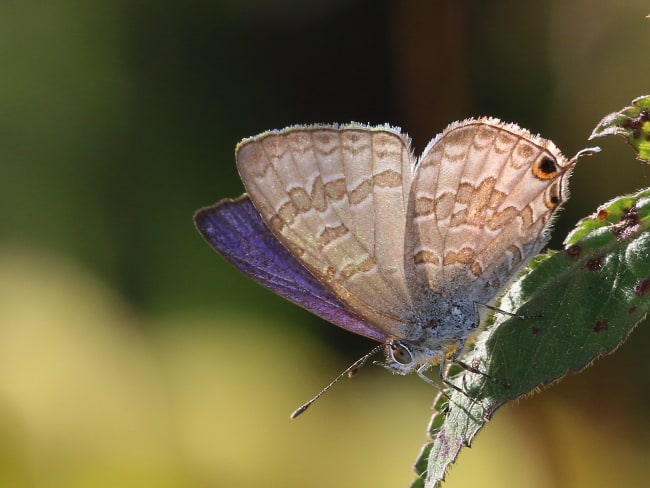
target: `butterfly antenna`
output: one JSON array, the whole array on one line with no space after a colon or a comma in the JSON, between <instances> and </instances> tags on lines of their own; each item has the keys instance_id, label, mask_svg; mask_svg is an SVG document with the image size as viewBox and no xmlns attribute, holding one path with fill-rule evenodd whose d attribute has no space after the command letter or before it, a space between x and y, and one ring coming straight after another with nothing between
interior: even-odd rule
<instances>
[{"instance_id":1,"label":"butterfly antenna","mask_svg":"<svg viewBox=\"0 0 650 488\"><path fill-rule=\"evenodd\" d=\"M601 148L597 146L593 146L595 147L591 147L585 148L579 151L578 152L578 153L569 161L575 163L580 158L584 156L591 156L600 152L601 152Z\"/></svg>"},{"instance_id":2,"label":"butterfly antenna","mask_svg":"<svg viewBox=\"0 0 650 488\"><path fill-rule=\"evenodd\" d=\"M346 375L352 376L359 368L363 366L368 359L383 349L386 345L380 344L372 349L371 351L366 354L347 368L310 400L295 410L290 416L292 420L303 413L317 400L327 391Z\"/></svg>"}]
</instances>

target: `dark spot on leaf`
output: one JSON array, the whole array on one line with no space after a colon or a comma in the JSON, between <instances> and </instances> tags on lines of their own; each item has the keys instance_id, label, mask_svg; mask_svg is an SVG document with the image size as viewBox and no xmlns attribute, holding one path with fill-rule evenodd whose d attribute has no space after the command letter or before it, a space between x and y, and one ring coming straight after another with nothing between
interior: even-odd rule
<instances>
[{"instance_id":1,"label":"dark spot on leaf","mask_svg":"<svg viewBox=\"0 0 650 488\"><path fill-rule=\"evenodd\" d=\"M540 331L539 327L533 326L531 329L533 336L537 336L538 335Z\"/></svg>"},{"instance_id":2,"label":"dark spot on leaf","mask_svg":"<svg viewBox=\"0 0 650 488\"><path fill-rule=\"evenodd\" d=\"M635 286L634 291L635 294L640 297L644 295L649 291L650 291L650 279L646 279L642 280Z\"/></svg>"},{"instance_id":3,"label":"dark spot on leaf","mask_svg":"<svg viewBox=\"0 0 650 488\"><path fill-rule=\"evenodd\" d=\"M637 224L639 220L638 211L638 210L635 205L632 205L624 210L624 214L622 220L634 220Z\"/></svg>"},{"instance_id":4,"label":"dark spot on leaf","mask_svg":"<svg viewBox=\"0 0 650 488\"><path fill-rule=\"evenodd\" d=\"M639 115L639 118L641 122L642 123L650 121L650 110L647 109L647 108L643 108L645 109L642 109Z\"/></svg>"},{"instance_id":5,"label":"dark spot on leaf","mask_svg":"<svg viewBox=\"0 0 650 488\"><path fill-rule=\"evenodd\" d=\"M575 258L579 256L581 254L582 250L581 246L577 245L573 245L569 246L566 250L567 255L571 258Z\"/></svg>"},{"instance_id":6,"label":"dark spot on leaf","mask_svg":"<svg viewBox=\"0 0 650 488\"><path fill-rule=\"evenodd\" d=\"M609 324L605 321L597 321L594 326L593 331L597 333L608 329Z\"/></svg>"},{"instance_id":7,"label":"dark spot on leaf","mask_svg":"<svg viewBox=\"0 0 650 488\"><path fill-rule=\"evenodd\" d=\"M643 129L643 124L650 120L650 111L647 109L642 109L636 117L632 118L628 118L621 122L620 126L624 129L631 131L631 134L634 139L638 139Z\"/></svg>"},{"instance_id":8,"label":"dark spot on leaf","mask_svg":"<svg viewBox=\"0 0 650 488\"><path fill-rule=\"evenodd\" d=\"M601 269L602 268L604 259L603 256L597 256L592 258L591 258L586 262L585 267L590 270L593 271L597 271Z\"/></svg>"},{"instance_id":9,"label":"dark spot on leaf","mask_svg":"<svg viewBox=\"0 0 650 488\"><path fill-rule=\"evenodd\" d=\"M617 240L622 240L627 239L638 232L640 229L638 210L634 205L624 210L623 215L618 223L610 226L611 232L616 236Z\"/></svg>"},{"instance_id":10,"label":"dark spot on leaf","mask_svg":"<svg viewBox=\"0 0 650 488\"><path fill-rule=\"evenodd\" d=\"M609 213L607 210L603 209L602 209L598 211L596 218L600 220L604 220L608 217Z\"/></svg>"},{"instance_id":11,"label":"dark spot on leaf","mask_svg":"<svg viewBox=\"0 0 650 488\"><path fill-rule=\"evenodd\" d=\"M628 313L631 314L635 313L637 311L637 307L635 306L633 306L629 308Z\"/></svg>"},{"instance_id":12,"label":"dark spot on leaf","mask_svg":"<svg viewBox=\"0 0 650 488\"><path fill-rule=\"evenodd\" d=\"M629 122L631 121L627 121L622 124L621 125L622 128L626 129L631 132L630 133L632 139L638 139L640 135L641 132L639 128L635 127L630 123Z\"/></svg>"}]
</instances>

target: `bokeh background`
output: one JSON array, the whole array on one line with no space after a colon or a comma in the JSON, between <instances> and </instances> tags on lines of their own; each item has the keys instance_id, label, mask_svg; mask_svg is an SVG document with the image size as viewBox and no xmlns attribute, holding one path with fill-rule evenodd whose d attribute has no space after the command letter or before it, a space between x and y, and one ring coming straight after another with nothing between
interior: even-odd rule
<instances>
[{"instance_id":1,"label":"bokeh background","mask_svg":"<svg viewBox=\"0 0 650 488\"><path fill-rule=\"evenodd\" d=\"M480 114L497 116L550 138L569 155L590 144L585 140L599 119L649 91L650 5L644 0L556 0L545 2L404 0L199 0L147 2L140 0L53 0L0 2L0 487L99 487L406 486L413 477L410 468L423 441L435 391L415 377L393 377L381 368L366 367L351 381L343 381L304 416L291 422L287 415L373 344L336 328L265 291L228 266L202 240L190 222L194 209L243 192L232 157L236 141L264 130L299 123L355 121L399 125L411 135L418 151L449 122ZM642 324L615 354L535 396L499 411L450 473L447 486L573 487L644 484L650 474L650 373L647 324ZM571 183L573 196L559 220L551 246L558 248L572 223L612 197L650 185L650 172L620 139L598 140L604 152L579 164Z\"/></svg>"}]
</instances>

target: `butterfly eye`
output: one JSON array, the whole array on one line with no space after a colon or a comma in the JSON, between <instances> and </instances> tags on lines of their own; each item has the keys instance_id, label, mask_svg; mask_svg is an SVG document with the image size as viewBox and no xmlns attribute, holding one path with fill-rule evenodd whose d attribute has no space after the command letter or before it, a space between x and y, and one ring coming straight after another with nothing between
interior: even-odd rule
<instances>
[{"instance_id":1,"label":"butterfly eye","mask_svg":"<svg viewBox=\"0 0 650 488\"><path fill-rule=\"evenodd\" d=\"M398 363L404 365L408 365L412 363L413 357L409 349L405 345L400 342L391 342L390 345L390 354L393 360Z\"/></svg>"}]
</instances>

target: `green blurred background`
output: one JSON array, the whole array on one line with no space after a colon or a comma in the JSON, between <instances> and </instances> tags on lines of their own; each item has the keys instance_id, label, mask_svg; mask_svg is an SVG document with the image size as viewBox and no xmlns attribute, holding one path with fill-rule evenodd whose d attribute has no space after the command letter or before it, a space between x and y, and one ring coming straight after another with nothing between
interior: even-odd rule
<instances>
[{"instance_id":1,"label":"green blurred background","mask_svg":"<svg viewBox=\"0 0 650 488\"><path fill-rule=\"evenodd\" d=\"M410 468L424 439L435 391L415 377L395 377L377 367L365 367L353 381L343 381L304 416L290 423L288 414L371 346L370 342L325 323L255 285L211 251L191 225L194 209L242 192L232 156L236 141L264 130L299 123L356 121L400 125L412 136L418 153L448 122L476 115L495 115L550 138L569 155L590 144L585 140L601 117L649 91L650 7L646 0L554 1L223 0L201 1L82 0L4 1L0 12L0 487L101 487L404 486L413 478ZM575 487L642 484L649 475L650 336L644 323L616 353L536 396L501 410L450 472L447 486ZM620 139L599 140L604 152L579 164L571 183L573 196L559 220L551 246L558 248L573 223L612 197L650 185L649 171Z\"/></svg>"}]
</instances>

